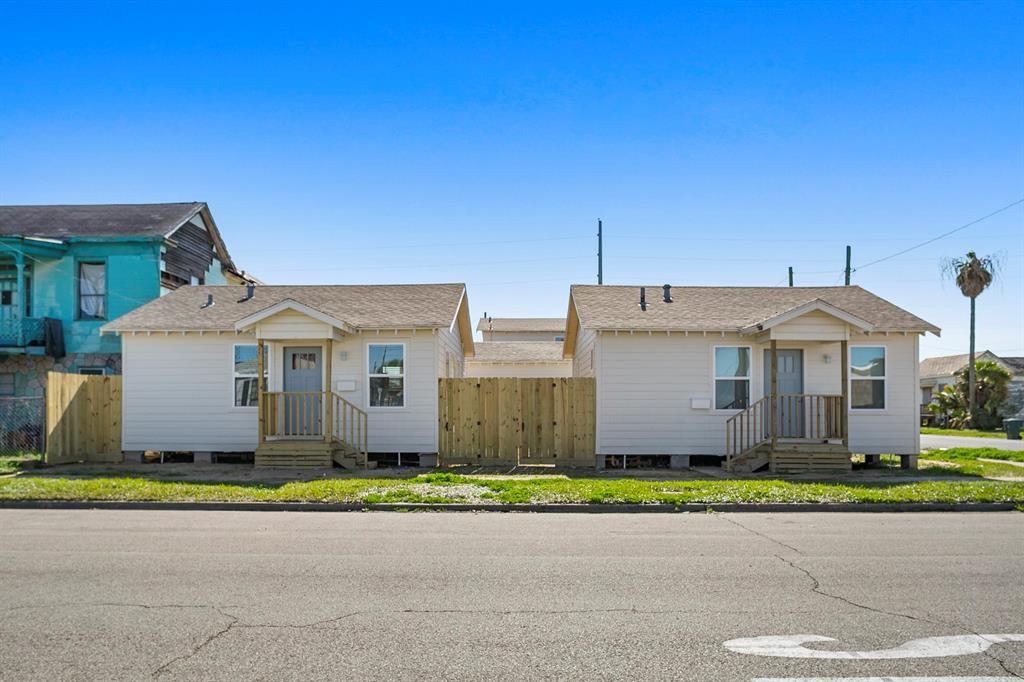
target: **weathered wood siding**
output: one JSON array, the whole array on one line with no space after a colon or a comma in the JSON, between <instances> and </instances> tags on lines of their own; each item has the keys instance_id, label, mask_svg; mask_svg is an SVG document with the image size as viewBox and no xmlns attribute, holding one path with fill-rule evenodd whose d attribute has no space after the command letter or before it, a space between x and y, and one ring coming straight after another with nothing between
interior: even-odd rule
<instances>
[{"instance_id":1,"label":"weathered wood siding","mask_svg":"<svg viewBox=\"0 0 1024 682\"><path fill-rule=\"evenodd\" d=\"M47 376L46 407L46 462L51 464L83 460L93 462L118 462L122 460L121 443L122 376L93 376L49 372Z\"/></svg>"},{"instance_id":2,"label":"weathered wood siding","mask_svg":"<svg viewBox=\"0 0 1024 682\"><path fill-rule=\"evenodd\" d=\"M214 244L210 235L206 230L192 222L187 222L175 231L169 238L172 244L166 244L162 258L165 272L191 283L192 277L202 280L213 263L214 257ZM174 282L164 278L164 287L173 288Z\"/></svg>"},{"instance_id":3,"label":"weathered wood siding","mask_svg":"<svg viewBox=\"0 0 1024 682\"><path fill-rule=\"evenodd\" d=\"M519 378L466 378L438 380L440 457L442 464L517 465L532 464L552 464L593 467L594 463L595 384L592 378L523 379Z\"/></svg>"}]
</instances>

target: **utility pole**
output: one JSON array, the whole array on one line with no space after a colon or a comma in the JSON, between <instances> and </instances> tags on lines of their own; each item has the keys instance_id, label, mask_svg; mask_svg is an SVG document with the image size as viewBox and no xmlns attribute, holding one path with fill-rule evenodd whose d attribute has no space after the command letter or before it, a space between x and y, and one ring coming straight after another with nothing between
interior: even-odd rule
<instances>
[{"instance_id":1,"label":"utility pole","mask_svg":"<svg viewBox=\"0 0 1024 682\"><path fill-rule=\"evenodd\" d=\"M599 285L603 284L603 235L602 222L599 218L598 223L598 230L597 234L598 240L598 250L597 254L598 258L598 270L597 277Z\"/></svg>"},{"instance_id":2,"label":"utility pole","mask_svg":"<svg viewBox=\"0 0 1024 682\"><path fill-rule=\"evenodd\" d=\"M852 249L850 245L846 245L846 255L845 278L845 286L850 286L851 280L851 255Z\"/></svg>"},{"instance_id":3,"label":"utility pole","mask_svg":"<svg viewBox=\"0 0 1024 682\"><path fill-rule=\"evenodd\" d=\"M788 272L788 277L789 287L793 287L794 285L794 278L793 267L789 265Z\"/></svg>"}]
</instances>

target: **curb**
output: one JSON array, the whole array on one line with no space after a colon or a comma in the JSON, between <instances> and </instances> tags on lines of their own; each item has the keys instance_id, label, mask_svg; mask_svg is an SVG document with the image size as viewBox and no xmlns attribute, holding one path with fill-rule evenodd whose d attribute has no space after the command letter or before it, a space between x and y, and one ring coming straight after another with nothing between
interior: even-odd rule
<instances>
[{"instance_id":1,"label":"curb","mask_svg":"<svg viewBox=\"0 0 1024 682\"><path fill-rule=\"evenodd\" d=\"M792 503L667 504L486 504L382 503L248 502L185 502L115 501L17 500L0 500L0 509L49 509L229 511L289 512L319 512L408 511L532 513L579 513L590 514L613 513L734 513L755 512L759 513L828 512L857 513L971 512L1010 512L1018 510L1019 505L1014 503L836 503Z\"/></svg>"}]
</instances>

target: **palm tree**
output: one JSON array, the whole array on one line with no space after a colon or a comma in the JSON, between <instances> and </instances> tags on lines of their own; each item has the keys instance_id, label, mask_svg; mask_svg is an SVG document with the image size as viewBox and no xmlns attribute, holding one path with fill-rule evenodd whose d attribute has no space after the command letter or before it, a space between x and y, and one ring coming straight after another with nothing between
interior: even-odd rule
<instances>
[{"instance_id":1,"label":"palm tree","mask_svg":"<svg viewBox=\"0 0 1024 682\"><path fill-rule=\"evenodd\" d=\"M966 256L948 259L944 265L945 272L954 279L962 294L970 299L970 336L968 374L968 417L973 421L976 408L975 330L976 310L976 298L992 283L997 267L995 258L991 256L978 257L974 251L969 251Z\"/></svg>"}]
</instances>

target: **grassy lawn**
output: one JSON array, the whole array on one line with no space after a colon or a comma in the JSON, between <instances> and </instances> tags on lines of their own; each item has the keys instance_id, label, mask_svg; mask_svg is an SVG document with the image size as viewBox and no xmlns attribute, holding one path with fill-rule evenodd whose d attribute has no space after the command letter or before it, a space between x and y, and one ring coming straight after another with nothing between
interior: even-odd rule
<instances>
[{"instance_id":1,"label":"grassy lawn","mask_svg":"<svg viewBox=\"0 0 1024 682\"><path fill-rule=\"evenodd\" d=\"M0 479L0 499L190 501L424 502L520 503L537 502L570 503L715 503L886 502L1003 502L1024 503L1024 481L952 480L901 481L899 476L884 482L810 482L774 479L661 481L557 476L533 478L467 476L448 473L433 473L405 479L383 478L330 479L273 484L261 483L216 483L164 481L141 477L57 478L23 475Z\"/></svg>"},{"instance_id":2,"label":"grassy lawn","mask_svg":"<svg viewBox=\"0 0 1024 682\"><path fill-rule=\"evenodd\" d=\"M0 475L13 473L27 469L34 468L40 464L42 460L42 456L37 453L19 453L17 454L4 454L0 455Z\"/></svg>"},{"instance_id":3,"label":"grassy lawn","mask_svg":"<svg viewBox=\"0 0 1024 682\"><path fill-rule=\"evenodd\" d=\"M966 437L978 437L1004 439L1006 438L1006 433L1002 431L985 431L966 429L962 430L930 427L921 427L920 431L922 435L957 436Z\"/></svg>"},{"instance_id":4,"label":"grassy lawn","mask_svg":"<svg viewBox=\"0 0 1024 682\"><path fill-rule=\"evenodd\" d=\"M992 448L951 448L947 449L922 452L920 459L944 463L941 468L964 475L977 476L988 478L1000 477L1004 478L1008 477L1024 479L1024 467L1000 463L1005 462L1024 463L1024 451L1009 451ZM941 467L929 467L926 463L921 465L922 470L928 472ZM984 459L1001 461L997 462L980 461Z\"/></svg>"}]
</instances>

